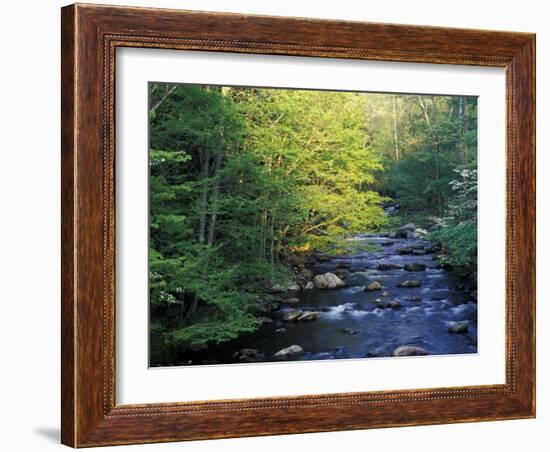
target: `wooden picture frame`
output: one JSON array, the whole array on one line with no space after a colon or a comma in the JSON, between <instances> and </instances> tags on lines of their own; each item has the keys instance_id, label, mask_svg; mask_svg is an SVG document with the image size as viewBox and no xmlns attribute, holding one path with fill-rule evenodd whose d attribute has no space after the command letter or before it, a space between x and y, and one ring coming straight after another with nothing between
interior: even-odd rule
<instances>
[{"instance_id":1,"label":"wooden picture frame","mask_svg":"<svg viewBox=\"0 0 550 452\"><path fill-rule=\"evenodd\" d=\"M62 443L79 447L373 428L397 426L527 418L535 417L535 38L534 34L321 20L75 4L62 8ZM335 394L201 402L180 402L140 405L116 405L115 400L115 145L114 122L115 50L120 47L136 47L339 58L502 67L506 69L506 213L506 384L499 385Z\"/></svg>"}]
</instances>

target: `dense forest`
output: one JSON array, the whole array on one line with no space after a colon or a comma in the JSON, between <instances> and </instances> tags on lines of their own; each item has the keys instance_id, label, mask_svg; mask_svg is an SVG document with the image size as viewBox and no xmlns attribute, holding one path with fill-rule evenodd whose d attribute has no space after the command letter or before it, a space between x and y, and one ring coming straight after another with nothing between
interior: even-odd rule
<instances>
[{"instance_id":1,"label":"dense forest","mask_svg":"<svg viewBox=\"0 0 550 452\"><path fill-rule=\"evenodd\" d=\"M358 243L348 239L358 234L387 232L400 225L412 222L429 231L429 239L439 244L438 262L462 274L475 275L477 260L477 99L472 97L381 94L254 88L243 88L149 83L150 252L150 358L152 366L170 364L182 350L198 349L229 341L260 328L266 311L280 303L279 289L296 283L296 272L305 267L312 256L353 253ZM383 207L391 203L399 208L396 214L388 216Z\"/></svg>"}]
</instances>

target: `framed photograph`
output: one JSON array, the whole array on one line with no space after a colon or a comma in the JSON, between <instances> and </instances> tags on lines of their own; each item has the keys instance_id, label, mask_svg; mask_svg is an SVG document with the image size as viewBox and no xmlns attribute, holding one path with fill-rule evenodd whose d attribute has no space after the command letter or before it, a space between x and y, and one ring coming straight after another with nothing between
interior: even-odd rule
<instances>
[{"instance_id":1,"label":"framed photograph","mask_svg":"<svg viewBox=\"0 0 550 452\"><path fill-rule=\"evenodd\" d=\"M535 38L534 34L75 4L62 9L62 443L79 447L524 418L535 417Z\"/></svg>"}]
</instances>

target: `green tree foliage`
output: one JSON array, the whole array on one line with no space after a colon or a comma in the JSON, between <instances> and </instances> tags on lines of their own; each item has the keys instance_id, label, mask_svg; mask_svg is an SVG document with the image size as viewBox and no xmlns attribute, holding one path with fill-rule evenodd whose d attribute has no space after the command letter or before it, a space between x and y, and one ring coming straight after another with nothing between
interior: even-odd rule
<instances>
[{"instance_id":1,"label":"green tree foliage","mask_svg":"<svg viewBox=\"0 0 550 452\"><path fill-rule=\"evenodd\" d=\"M455 178L450 183L453 194L447 206L444 216L438 219L439 228L430 236L443 244L443 248L446 253L442 258L442 263L457 267L467 273L476 271L477 265L477 170L471 169L455 170Z\"/></svg>"},{"instance_id":2,"label":"green tree foliage","mask_svg":"<svg viewBox=\"0 0 550 452\"><path fill-rule=\"evenodd\" d=\"M452 97L388 95L253 88L237 88L151 83L149 87L150 244L151 364L170 364L178 350L200 347L233 339L244 333L254 331L260 325L262 314L275 301L269 291L275 284L287 285L292 275L292 263L316 252L343 252L347 236L386 228L389 222L380 205L391 197L399 201L406 211L441 217L440 224L450 235L438 235L458 264L471 260L473 251L460 246L464 237L457 238L452 229L469 227L470 209L459 215L456 210L465 197L476 196L453 171L473 169L476 163L476 99ZM475 174L461 172L459 176L475 182Z\"/></svg>"},{"instance_id":3,"label":"green tree foliage","mask_svg":"<svg viewBox=\"0 0 550 452\"><path fill-rule=\"evenodd\" d=\"M372 130L373 140L372 145L383 154L386 177L381 180L380 189L390 196L396 197L401 204L404 211L424 215L443 216L446 204L453 195L450 183L454 177L454 170L458 168L474 168L477 164L477 99L472 97L369 95L373 98L368 107L369 130Z\"/></svg>"},{"instance_id":4,"label":"green tree foliage","mask_svg":"<svg viewBox=\"0 0 550 452\"><path fill-rule=\"evenodd\" d=\"M387 221L379 204L383 198L371 189L377 172L382 170L379 160L367 144L368 138L363 122L365 99L358 94L281 90L223 88L150 84L150 288L152 325L151 334L153 362L167 361L166 350L226 341L257 328L259 307L270 307L269 289L275 284L288 284L291 276L288 263L294 256L328 248L336 250L346 236L378 228Z\"/></svg>"}]
</instances>

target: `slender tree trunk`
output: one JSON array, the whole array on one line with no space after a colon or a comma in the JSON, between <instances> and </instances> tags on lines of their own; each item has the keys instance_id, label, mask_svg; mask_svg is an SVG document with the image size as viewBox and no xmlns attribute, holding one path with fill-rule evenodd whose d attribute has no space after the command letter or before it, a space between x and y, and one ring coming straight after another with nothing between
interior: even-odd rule
<instances>
[{"instance_id":1,"label":"slender tree trunk","mask_svg":"<svg viewBox=\"0 0 550 452\"><path fill-rule=\"evenodd\" d=\"M435 155L435 180L439 182L440 178L440 172L439 149L438 144L429 114L427 106L423 101L421 96L417 96L419 103L430 132L430 137L432 145L432 149ZM436 199L437 203L439 216L442 216L443 206L441 194L440 190L438 190L436 195Z\"/></svg>"},{"instance_id":2,"label":"slender tree trunk","mask_svg":"<svg viewBox=\"0 0 550 452\"><path fill-rule=\"evenodd\" d=\"M178 327L182 327L184 322L185 303L182 299L178 306L177 321L177 323Z\"/></svg>"},{"instance_id":3,"label":"slender tree trunk","mask_svg":"<svg viewBox=\"0 0 550 452\"><path fill-rule=\"evenodd\" d=\"M199 233L198 237L200 245L205 243L206 221L207 212L208 196L208 186L209 164L210 155L209 150L206 150L203 155L202 170L201 169L202 186L200 207L199 228Z\"/></svg>"},{"instance_id":4,"label":"slender tree trunk","mask_svg":"<svg viewBox=\"0 0 550 452\"><path fill-rule=\"evenodd\" d=\"M397 117L396 98L396 96L393 96L393 116L394 134L395 156L395 160L398 161L400 160L400 155L398 141Z\"/></svg>"},{"instance_id":5,"label":"slender tree trunk","mask_svg":"<svg viewBox=\"0 0 550 452\"><path fill-rule=\"evenodd\" d=\"M431 122L426 104L422 101L422 96L417 96L420 106L424 116L426 122L429 128L431 133L433 134L433 131Z\"/></svg>"},{"instance_id":6,"label":"slender tree trunk","mask_svg":"<svg viewBox=\"0 0 550 452\"><path fill-rule=\"evenodd\" d=\"M267 210L264 209L262 212L261 223L261 232L260 255L260 259L264 260L266 259L266 255L267 233Z\"/></svg>"},{"instance_id":7,"label":"slender tree trunk","mask_svg":"<svg viewBox=\"0 0 550 452\"><path fill-rule=\"evenodd\" d=\"M198 294L195 293L188 311L187 312L186 316L186 320L191 320L194 316L195 315L198 304L199 298Z\"/></svg>"},{"instance_id":8,"label":"slender tree trunk","mask_svg":"<svg viewBox=\"0 0 550 452\"><path fill-rule=\"evenodd\" d=\"M459 129L458 144L458 159L461 164L466 164L466 158L464 146L464 138L465 106L465 102L464 97L459 97L458 116Z\"/></svg>"},{"instance_id":9,"label":"slender tree trunk","mask_svg":"<svg viewBox=\"0 0 550 452\"><path fill-rule=\"evenodd\" d=\"M200 204L199 227L198 239L200 244L205 244L206 223L208 196L208 185L209 167L210 153L208 149L203 153L203 157L201 174L202 182L202 187ZM188 320L192 319L195 315L199 300L198 294L195 294L191 303L189 310L187 311L186 318Z\"/></svg>"},{"instance_id":10,"label":"slender tree trunk","mask_svg":"<svg viewBox=\"0 0 550 452\"><path fill-rule=\"evenodd\" d=\"M270 227L270 263L272 267L273 267L275 259L275 234L274 225L275 219L273 215L271 216Z\"/></svg>"},{"instance_id":11,"label":"slender tree trunk","mask_svg":"<svg viewBox=\"0 0 550 452\"><path fill-rule=\"evenodd\" d=\"M215 235L215 228L217 219L218 211L218 204L220 185L219 171L221 166L222 154L222 141L223 137L221 131L220 133L218 147L214 164L213 176L216 177L213 189L212 196L212 211L208 233L207 245L210 246L213 244Z\"/></svg>"},{"instance_id":12,"label":"slender tree trunk","mask_svg":"<svg viewBox=\"0 0 550 452\"><path fill-rule=\"evenodd\" d=\"M167 84L166 89L166 90L164 94L159 101L152 106L150 110L150 114L156 111L177 88L177 85L170 87ZM156 90L157 85L154 85L152 91Z\"/></svg>"}]
</instances>

